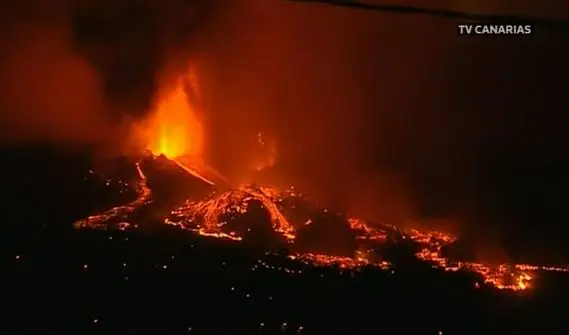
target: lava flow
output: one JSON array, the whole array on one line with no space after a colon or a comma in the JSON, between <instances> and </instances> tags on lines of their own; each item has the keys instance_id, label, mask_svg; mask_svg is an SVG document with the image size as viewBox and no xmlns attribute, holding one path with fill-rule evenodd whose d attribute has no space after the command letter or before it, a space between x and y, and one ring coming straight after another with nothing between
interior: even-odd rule
<instances>
[{"instance_id":1,"label":"lava flow","mask_svg":"<svg viewBox=\"0 0 569 335\"><path fill-rule=\"evenodd\" d=\"M267 187L243 186L236 190L226 192L203 201L188 202L172 212L172 218L166 219L166 223L196 232L201 235L238 241L244 239L231 229L224 231L234 217L245 214L251 201L259 201L270 215L274 230L287 238L289 242L294 242L299 225L291 222L282 213L285 209L286 199L295 196L294 192L279 192ZM452 262L443 255L442 248L456 241L455 237L440 231L421 231L414 229L406 229L400 230L395 227L385 225L381 228L375 228L361 220L354 218L349 218L347 223L352 231L358 232L356 239L371 241L377 246L387 241L390 235L397 232L401 236L418 244L422 248L414 255L420 260L432 263L433 267L452 272L462 270L476 273L481 276L483 282L499 289L518 291L528 289L537 271L569 272L569 268L520 264L503 264L496 266L473 262ZM310 252L293 254L289 258L310 263L317 266L337 265L341 268L356 268L362 266L375 266L385 269L390 268L390 263L384 260L372 261L368 253L359 249L354 252L353 257L347 257L314 253ZM310 224L309 220L304 224Z\"/></svg>"},{"instance_id":2,"label":"lava flow","mask_svg":"<svg viewBox=\"0 0 569 335\"><path fill-rule=\"evenodd\" d=\"M147 184L147 179L141 168L139 163L137 163L136 168L139 178L140 179L136 185L138 195L137 199L125 205L114 207L100 214L90 216L84 219L77 221L72 225L77 228L107 229L109 224L118 220L122 222L116 222L119 229L123 229L129 226L129 223L124 222L130 214L151 201L151 191Z\"/></svg>"},{"instance_id":3,"label":"lava flow","mask_svg":"<svg viewBox=\"0 0 569 335\"><path fill-rule=\"evenodd\" d=\"M170 216L165 219L165 223L205 236L240 241L245 240L236 232L231 230L232 221L248 213L250 204L256 200L268 214L273 230L293 246L302 226L310 225L311 219L301 222L293 222L283 213L294 209L293 200L301 196L294 191L280 192L270 187L249 185L230 190L201 201L189 201L172 211ZM356 238L378 246L387 241L392 234L398 234L404 239L412 241L422 247L415 255L420 260L432 263L433 267L452 272L460 270L477 273L483 282L499 289L518 291L530 288L533 279L538 271L569 272L569 268L523 264L503 264L496 266L472 262L452 262L442 254L443 247L456 241L455 237L439 231L422 231L414 229L399 229L386 225L376 229L360 219L350 218L346 221L350 229L356 233ZM391 264L384 260L374 260L372 248L364 249L358 248L351 257L340 256L311 252L293 253L289 258L317 266L337 265L342 269L352 269L364 266L373 266L383 269L391 268ZM138 199L126 205L113 208L101 214L92 216L75 223L76 228L87 228L107 229L112 221L118 218L123 219L129 214L150 201L151 190L146 186L146 177L137 163L137 169L140 179L138 186L139 195ZM474 286L481 287L477 281Z\"/></svg>"},{"instance_id":4,"label":"lava flow","mask_svg":"<svg viewBox=\"0 0 569 335\"><path fill-rule=\"evenodd\" d=\"M274 189L267 187L256 187L244 185L236 189L225 192L218 196L213 197L204 201L188 202L176 210L172 211L172 215L177 216L177 221L170 219L166 219L166 223L193 230L204 236L211 236L225 238L239 241L243 239L233 231L228 233L224 233L221 228L229 221L221 219L230 216L246 213L250 201L254 200L259 201L268 212L274 230L282 235L290 242L294 242L296 236L294 233L294 228L291 224L278 208L278 203L281 198L279 193ZM195 228L190 228L195 225Z\"/></svg>"},{"instance_id":5,"label":"lava flow","mask_svg":"<svg viewBox=\"0 0 569 335\"><path fill-rule=\"evenodd\" d=\"M413 229L407 231L408 237L424 246L416 255L418 259L433 263L433 267L442 269L446 271L455 271L464 270L477 273L482 276L484 282L493 286L499 289L504 289L516 291L524 290L530 287L531 282L535 276L536 271L565 272L569 272L569 268L565 267L545 266L541 266L525 264L502 264L495 266L491 266L486 264L473 262L450 262L449 259L443 256L442 248L454 242L456 238L440 232L423 232ZM475 283L476 287L480 284Z\"/></svg>"},{"instance_id":6,"label":"lava flow","mask_svg":"<svg viewBox=\"0 0 569 335\"><path fill-rule=\"evenodd\" d=\"M375 251L388 241L395 241L399 238L410 241L419 246L419 251L415 255L419 260L428 262L445 271L467 271L477 273L483 282L499 289L522 290L529 288L536 271L569 271L565 268L518 264L493 266L471 262L452 262L443 255L442 248L456 241L455 237L439 231L421 231L413 229L405 229L384 225L372 225L355 218L333 217L343 224L332 227L327 219L321 219L322 213L327 213L326 209L314 209L310 202L292 188L284 192L268 186L244 185L218 193L199 201L187 201L173 210L163 222L200 235L245 242L253 224L270 224L270 229L291 251L289 258L317 266L329 266L334 264L344 269L351 269L363 266L373 266L383 269L391 268L391 264L379 256ZM149 151L155 156L164 156L192 176L216 187L220 183L228 184L222 176L204 162L204 132L202 120L191 100L196 94L188 94L188 90L197 91L196 76L180 76L172 88L161 92L158 96L148 124L141 130ZM113 208L101 214L88 217L75 223L76 228L88 228L107 229L111 223L118 223L118 229L128 228L127 216L151 201L151 191L141 167L137 162L136 167L140 180L137 186L138 198L129 204ZM338 228L341 236L350 235L354 238L346 244L352 247L349 256L310 250L311 246L303 246L302 252L294 252L303 234L308 234L312 239L323 223L328 231ZM272 141L268 145L260 132L257 140L266 150L267 162L253 164L256 171L275 164L276 147ZM258 213L255 217L246 217L253 212ZM244 221L248 227L238 226ZM255 239L265 239L256 235Z\"/></svg>"}]
</instances>

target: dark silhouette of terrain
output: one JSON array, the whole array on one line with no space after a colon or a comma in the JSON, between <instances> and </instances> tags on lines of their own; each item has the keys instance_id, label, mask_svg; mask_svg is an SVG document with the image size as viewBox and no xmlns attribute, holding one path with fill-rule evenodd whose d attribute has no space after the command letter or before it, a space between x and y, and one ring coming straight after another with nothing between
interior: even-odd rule
<instances>
[{"instance_id":1,"label":"dark silhouette of terrain","mask_svg":"<svg viewBox=\"0 0 569 335\"><path fill-rule=\"evenodd\" d=\"M0 332L82 333L183 333L193 332L200 333L341 333L403 331L457 333L463 334L531 332L549 333L569 331L563 300L557 299L568 293L567 276L553 274L541 277L533 290L520 293L500 292L487 287L475 288L468 273L441 273L404 255L410 252L398 248L394 272L365 267L358 271L341 271L335 267L318 268L293 261L278 255L267 255L262 248L206 239L163 224L156 224L154 230L113 231L75 230L70 227L73 221L109 206L130 201L136 196L117 186L107 186L89 172L90 162L88 158L68 157L38 149L34 151L5 151L1 168L4 198L0 230L0 264L2 271L0 290ZM134 178L135 172L129 164L115 163L115 175ZM287 272L279 268L293 269Z\"/></svg>"}]
</instances>

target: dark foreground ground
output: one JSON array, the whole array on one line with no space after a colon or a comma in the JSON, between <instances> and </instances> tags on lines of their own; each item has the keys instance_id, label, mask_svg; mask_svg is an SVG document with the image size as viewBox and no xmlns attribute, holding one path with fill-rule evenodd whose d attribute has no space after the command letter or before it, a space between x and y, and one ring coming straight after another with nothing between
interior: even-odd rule
<instances>
[{"instance_id":1,"label":"dark foreground ground","mask_svg":"<svg viewBox=\"0 0 569 335\"><path fill-rule=\"evenodd\" d=\"M4 200L0 236L0 333L229 333L347 333L391 331L453 334L524 333L565 333L569 331L569 312L564 298L568 294L567 276L551 274L541 276L533 290L521 293L498 292L489 288L476 289L464 274L441 274L425 265L401 261L394 272L366 269L354 272L328 268L316 268L298 264L279 256L268 256L262 251L217 241L205 240L160 224L153 232L136 232L72 230L71 222L92 212L132 198L132 194L119 184L106 185L88 172L90 162L78 160L65 164L49 155L19 158L12 152L12 160L2 166Z\"/></svg>"}]
</instances>

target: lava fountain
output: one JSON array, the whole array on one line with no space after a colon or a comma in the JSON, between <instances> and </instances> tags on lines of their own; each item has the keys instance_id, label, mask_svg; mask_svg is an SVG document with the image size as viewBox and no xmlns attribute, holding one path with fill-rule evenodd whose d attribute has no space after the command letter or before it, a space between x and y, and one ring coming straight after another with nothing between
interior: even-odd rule
<instances>
[{"instance_id":1,"label":"lava fountain","mask_svg":"<svg viewBox=\"0 0 569 335\"><path fill-rule=\"evenodd\" d=\"M202 124L198 118L196 111L191 106L184 84L184 77L179 77L173 89L159 97L148 129L148 149L153 153L157 155L162 154L171 159L175 159L184 156L189 156L198 160L203 156L203 128Z\"/></svg>"},{"instance_id":2,"label":"lava fountain","mask_svg":"<svg viewBox=\"0 0 569 335\"><path fill-rule=\"evenodd\" d=\"M185 171L207 183L213 185L218 181L226 181L223 177L205 163L204 154L204 139L205 139L202 113L197 107L196 99L199 99L199 89L195 69L191 67L186 74L178 76L172 85L165 86L155 97L152 111L142 131L147 149L155 156L163 155L174 162Z\"/></svg>"}]
</instances>

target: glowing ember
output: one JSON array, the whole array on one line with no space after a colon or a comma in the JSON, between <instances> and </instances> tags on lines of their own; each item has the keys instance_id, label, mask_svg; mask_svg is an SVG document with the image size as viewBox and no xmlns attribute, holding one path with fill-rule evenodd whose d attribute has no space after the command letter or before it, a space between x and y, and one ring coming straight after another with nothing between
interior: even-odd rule
<instances>
[{"instance_id":1,"label":"glowing ember","mask_svg":"<svg viewBox=\"0 0 569 335\"><path fill-rule=\"evenodd\" d=\"M267 168L274 166L277 160L277 145L275 140L271 138L267 138L267 136L261 132L259 132L256 137L255 141L258 152L257 156L252 159L251 167L256 171L261 171Z\"/></svg>"}]
</instances>

